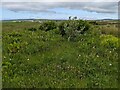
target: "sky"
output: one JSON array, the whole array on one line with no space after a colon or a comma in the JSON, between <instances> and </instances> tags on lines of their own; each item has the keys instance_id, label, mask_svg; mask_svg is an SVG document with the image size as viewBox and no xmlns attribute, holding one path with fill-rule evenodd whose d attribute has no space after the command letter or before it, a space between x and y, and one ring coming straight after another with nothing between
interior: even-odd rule
<instances>
[{"instance_id":1,"label":"sky","mask_svg":"<svg viewBox=\"0 0 120 90\"><path fill-rule=\"evenodd\" d=\"M49 0L49 3L48 0L27 0L25 3L24 0L2 0L1 4L0 5L0 14L2 17L0 19L4 20L15 19L68 19L69 17L70 16L75 17L73 16L77 16L78 19L117 19L118 17L118 0L106 0L106 2L104 2L105 0L71 0Z\"/></svg>"}]
</instances>

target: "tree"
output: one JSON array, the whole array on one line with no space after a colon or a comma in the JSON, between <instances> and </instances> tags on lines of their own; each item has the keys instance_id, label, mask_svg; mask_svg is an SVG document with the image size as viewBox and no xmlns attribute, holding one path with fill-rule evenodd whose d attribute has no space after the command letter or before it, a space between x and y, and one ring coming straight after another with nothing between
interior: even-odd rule
<instances>
[{"instance_id":1,"label":"tree","mask_svg":"<svg viewBox=\"0 0 120 90\"><path fill-rule=\"evenodd\" d=\"M75 16L74 19L75 21L77 18L77 16Z\"/></svg>"},{"instance_id":2,"label":"tree","mask_svg":"<svg viewBox=\"0 0 120 90\"><path fill-rule=\"evenodd\" d=\"M69 16L69 20L71 20L71 16Z\"/></svg>"}]
</instances>

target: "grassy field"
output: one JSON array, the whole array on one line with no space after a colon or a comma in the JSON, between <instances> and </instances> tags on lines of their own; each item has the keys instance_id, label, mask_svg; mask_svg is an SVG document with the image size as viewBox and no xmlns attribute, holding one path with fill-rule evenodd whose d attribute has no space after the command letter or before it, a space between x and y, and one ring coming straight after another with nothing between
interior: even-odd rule
<instances>
[{"instance_id":1,"label":"grassy field","mask_svg":"<svg viewBox=\"0 0 120 90\"><path fill-rule=\"evenodd\" d=\"M115 24L99 25L90 24L86 21L80 21L72 20L70 21L56 21L43 23L33 22L3 22L2 39L3 39L2 46L3 53L2 60L2 65L3 69L2 74L2 78L3 88L117 88L118 86L118 46L119 48L118 41L119 37L117 37L117 26L113 27Z\"/></svg>"}]
</instances>

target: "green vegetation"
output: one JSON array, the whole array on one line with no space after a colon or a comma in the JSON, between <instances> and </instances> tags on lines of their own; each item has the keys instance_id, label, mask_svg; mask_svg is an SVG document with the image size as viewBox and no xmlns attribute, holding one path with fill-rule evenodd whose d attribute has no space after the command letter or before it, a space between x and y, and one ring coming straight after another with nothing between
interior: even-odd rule
<instances>
[{"instance_id":1,"label":"green vegetation","mask_svg":"<svg viewBox=\"0 0 120 90\"><path fill-rule=\"evenodd\" d=\"M118 40L119 38L114 34L102 33L101 25L93 25L88 23L88 21L76 20L70 20L66 21L45 21L41 23L33 22L3 22L3 36L2 34L3 42L2 46L3 50L3 58L2 65L3 69L2 74L2 78L3 88L117 88L118 86L118 47L119 49Z\"/></svg>"}]
</instances>

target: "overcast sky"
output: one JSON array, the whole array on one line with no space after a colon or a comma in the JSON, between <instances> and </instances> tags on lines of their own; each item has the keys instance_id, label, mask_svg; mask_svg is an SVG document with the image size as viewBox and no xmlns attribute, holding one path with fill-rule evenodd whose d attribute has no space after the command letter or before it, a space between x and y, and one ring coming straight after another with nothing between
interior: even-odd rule
<instances>
[{"instance_id":1,"label":"overcast sky","mask_svg":"<svg viewBox=\"0 0 120 90\"><path fill-rule=\"evenodd\" d=\"M118 17L118 0L106 0L106 2L102 1L104 0L75 0L78 2L76 2L72 0L53 0L49 0L49 3L48 0L29 0L27 2L23 2L23 0L2 0L2 8L0 5L0 14L2 14L2 19L25 19L34 18L51 19L68 19L69 16L76 16L81 19L117 19Z\"/></svg>"}]
</instances>

